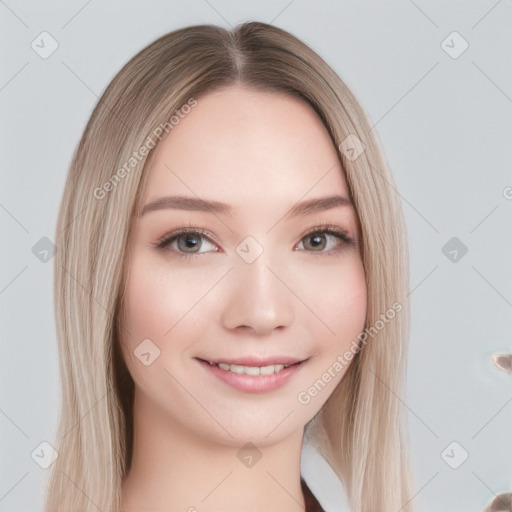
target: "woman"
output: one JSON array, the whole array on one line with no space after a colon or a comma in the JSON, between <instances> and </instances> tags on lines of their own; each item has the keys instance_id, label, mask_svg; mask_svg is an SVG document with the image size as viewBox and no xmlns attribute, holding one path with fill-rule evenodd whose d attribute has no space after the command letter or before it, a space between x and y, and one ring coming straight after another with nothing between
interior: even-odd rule
<instances>
[{"instance_id":1,"label":"woman","mask_svg":"<svg viewBox=\"0 0 512 512\"><path fill-rule=\"evenodd\" d=\"M405 424L398 395L403 391L407 350L408 274L405 229L400 206L382 152L361 107L343 82L316 53L287 32L259 22L242 24L231 32L211 25L180 29L155 41L132 59L111 82L93 112L73 160L66 185L57 228L56 311L62 374L62 411L55 445L60 455L52 467L45 511L236 510L323 510L300 474L300 450L305 437L314 443L342 481L353 511L412 511Z\"/></svg>"}]
</instances>

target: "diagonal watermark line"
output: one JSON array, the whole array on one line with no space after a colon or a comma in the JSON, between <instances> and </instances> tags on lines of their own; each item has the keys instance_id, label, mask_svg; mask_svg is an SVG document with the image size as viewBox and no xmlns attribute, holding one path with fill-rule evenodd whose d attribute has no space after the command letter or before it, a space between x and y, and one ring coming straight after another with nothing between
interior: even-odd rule
<instances>
[{"instance_id":1,"label":"diagonal watermark line","mask_svg":"<svg viewBox=\"0 0 512 512\"><path fill-rule=\"evenodd\" d=\"M288 494L293 501L295 501L302 509L302 503L301 503L295 499L295 497L278 481L267 469L266 472L281 488L284 491Z\"/></svg>"},{"instance_id":2,"label":"diagonal watermark line","mask_svg":"<svg viewBox=\"0 0 512 512\"><path fill-rule=\"evenodd\" d=\"M498 291L496 287L491 284L472 264L471 266L476 273L496 292L508 305L512 307L512 303L502 294Z\"/></svg>"},{"instance_id":3,"label":"diagonal watermark line","mask_svg":"<svg viewBox=\"0 0 512 512\"><path fill-rule=\"evenodd\" d=\"M74 18L80 14L83 10L92 0L88 0L70 19L60 28L63 29L74 19Z\"/></svg>"},{"instance_id":4,"label":"diagonal watermark line","mask_svg":"<svg viewBox=\"0 0 512 512\"><path fill-rule=\"evenodd\" d=\"M319 316L301 299L284 281L274 272L269 268L271 267L266 266L269 271L271 272L286 286L301 302L319 321L334 335L336 335L336 334Z\"/></svg>"},{"instance_id":5,"label":"diagonal watermark line","mask_svg":"<svg viewBox=\"0 0 512 512\"><path fill-rule=\"evenodd\" d=\"M92 299L106 312L107 312L107 310L96 298L92 293L91 291L87 290L83 284L78 281L75 276L72 275L67 268L63 265L60 266L64 269L64 270L85 292L89 294Z\"/></svg>"},{"instance_id":6,"label":"diagonal watermark line","mask_svg":"<svg viewBox=\"0 0 512 512\"><path fill-rule=\"evenodd\" d=\"M495 81L486 74L474 61L471 61L474 66L494 85L512 104L512 98L506 94L507 93L497 85Z\"/></svg>"},{"instance_id":7,"label":"diagonal watermark line","mask_svg":"<svg viewBox=\"0 0 512 512\"><path fill-rule=\"evenodd\" d=\"M233 473L233 470L232 470L223 478L219 484L212 489L201 501L201 503L205 501L223 482Z\"/></svg>"},{"instance_id":8,"label":"diagonal watermark line","mask_svg":"<svg viewBox=\"0 0 512 512\"><path fill-rule=\"evenodd\" d=\"M0 203L0 208L1 208L18 224L28 235L29 233L29 232L10 212L1 204Z\"/></svg>"},{"instance_id":9,"label":"diagonal watermark line","mask_svg":"<svg viewBox=\"0 0 512 512\"><path fill-rule=\"evenodd\" d=\"M0 88L0 92L13 80L14 80L29 63L30 62L26 62L8 81L1 87Z\"/></svg>"},{"instance_id":10,"label":"diagonal watermark line","mask_svg":"<svg viewBox=\"0 0 512 512\"><path fill-rule=\"evenodd\" d=\"M373 130L399 103L410 93L432 72L439 63L439 60L404 94L400 98L375 124L371 127L369 131Z\"/></svg>"},{"instance_id":11,"label":"diagonal watermark line","mask_svg":"<svg viewBox=\"0 0 512 512\"><path fill-rule=\"evenodd\" d=\"M25 436L25 438L29 439L29 436L13 421L1 408L0 411L16 428Z\"/></svg>"},{"instance_id":12,"label":"diagonal watermark line","mask_svg":"<svg viewBox=\"0 0 512 512\"><path fill-rule=\"evenodd\" d=\"M502 503L500 498L498 498L498 496L496 492L478 475L473 471L472 472L477 479L497 498L500 500L500 504ZM506 508L498 509L497 509L493 507L492 511L493 510L497 511L501 510L506 511ZM508 504L503 503L503 507Z\"/></svg>"},{"instance_id":13,"label":"diagonal watermark line","mask_svg":"<svg viewBox=\"0 0 512 512\"><path fill-rule=\"evenodd\" d=\"M80 78L76 73L76 72L71 69L65 62L61 60L62 64L82 83L96 98L99 98L98 94L90 87L85 83L85 81Z\"/></svg>"},{"instance_id":14,"label":"diagonal watermark line","mask_svg":"<svg viewBox=\"0 0 512 512\"><path fill-rule=\"evenodd\" d=\"M177 384L196 402L214 421L231 437L235 437L225 428L225 426L220 423L215 416L198 401L187 388L184 387L165 367L162 367Z\"/></svg>"},{"instance_id":15,"label":"diagonal watermark line","mask_svg":"<svg viewBox=\"0 0 512 512\"><path fill-rule=\"evenodd\" d=\"M440 29L439 28L439 27L423 10L412 0L408 0L429 20L436 28Z\"/></svg>"},{"instance_id":16,"label":"diagonal watermark line","mask_svg":"<svg viewBox=\"0 0 512 512\"><path fill-rule=\"evenodd\" d=\"M472 26L471 29L472 30L486 18L490 12L494 10L501 1L502 0L498 0L495 4L495 5L490 8L475 24L475 25Z\"/></svg>"},{"instance_id":17,"label":"diagonal watermark line","mask_svg":"<svg viewBox=\"0 0 512 512\"><path fill-rule=\"evenodd\" d=\"M164 164L163 164L169 171L173 173L175 177L181 181L185 187L189 190L198 198L200 198L192 188L187 184L184 181L168 164L164 162ZM231 232L233 232L233 231L230 226L227 225L223 220L217 213L213 212L212 212L223 225Z\"/></svg>"},{"instance_id":18,"label":"diagonal watermark line","mask_svg":"<svg viewBox=\"0 0 512 512\"><path fill-rule=\"evenodd\" d=\"M294 409L292 409L274 428L266 435L265 435L263 439L265 439L271 435L289 416L296 410Z\"/></svg>"},{"instance_id":19,"label":"diagonal watermark line","mask_svg":"<svg viewBox=\"0 0 512 512\"><path fill-rule=\"evenodd\" d=\"M492 213L500 206L498 205L496 205L478 224L470 231L470 234L474 232Z\"/></svg>"},{"instance_id":20,"label":"diagonal watermark line","mask_svg":"<svg viewBox=\"0 0 512 512\"><path fill-rule=\"evenodd\" d=\"M436 265L416 286L408 292L407 297L413 293L431 274L437 269L439 265Z\"/></svg>"},{"instance_id":21,"label":"diagonal watermark line","mask_svg":"<svg viewBox=\"0 0 512 512\"><path fill-rule=\"evenodd\" d=\"M6 4L4 0L0 0L0 4L1 3L17 18L26 28L30 28L10 7Z\"/></svg>"},{"instance_id":22,"label":"diagonal watermark line","mask_svg":"<svg viewBox=\"0 0 512 512\"><path fill-rule=\"evenodd\" d=\"M419 421L437 438L439 439L439 437L433 430L433 429L428 426L425 421L423 421L405 402L386 384L370 367L370 371L389 391L389 392L393 394Z\"/></svg>"},{"instance_id":23,"label":"diagonal watermark line","mask_svg":"<svg viewBox=\"0 0 512 512\"><path fill-rule=\"evenodd\" d=\"M107 395L110 391L112 391L113 387L112 386L107 389L107 390L105 394L93 404L91 408L80 418L76 424L72 427L61 437L65 437L77 427L86 416L90 414L90 413Z\"/></svg>"},{"instance_id":24,"label":"diagonal watermark line","mask_svg":"<svg viewBox=\"0 0 512 512\"><path fill-rule=\"evenodd\" d=\"M397 192L404 202L405 202L423 219L435 232L439 234L439 232L435 226L419 211L416 207L401 194L397 191Z\"/></svg>"},{"instance_id":25,"label":"diagonal watermark line","mask_svg":"<svg viewBox=\"0 0 512 512\"><path fill-rule=\"evenodd\" d=\"M113 109L105 101L105 97L104 95L100 98L96 92L92 88L88 86L86 82L80 78L78 74L71 69L65 62L61 60L62 64L86 87L98 100L97 106L103 104L105 108L109 111L111 115L117 119L117 121L127 128L132 129L124 120L119 117L118 113L115 113Z\"/></svg>"},{"instance_id":26,"label":"diagonal watermark line","mask_svg":"<svg viewBox=\"0 0 512 512\"><path fill-rule=\"evenodd\" d=\"M66 231L71 225L84 211L90 207L91 203L89 201L86 206L65 226L60 230L62 231Z\"/></svg>"},{"instance_id":27,"label":"diagonal watermark line","mask_svg":"<svg viewBox=\"0 0 512 512\"><path fill-rule=\"evenodd\" d=\"M435 232L439 234L439 232L435 226L411 203L403 196L399 194L402 199L422 218Z\"/></svg>"},{"instance_id":28,"label":"diagonal watermark line","mask_svg":"<svg viewBox=\"0 0 512 512\"><path fill-rule=\"evenodd\" d=\"M27 265L5 286L1 291L0 289L0 295L19 277L28 267L28 265Z\"/></svg>"},{"instance_id":29,"label":"diagonal watermark line","mask_svg":"<svg viewBox=\"0 0 512 512\"><path fill-rule=\"evenodd\" d=\"M384 182L398 194L401 199L405 202L425 221L435 232L439 234L438 230L419 210L399 192L389 181L384 178L380 172L372 166L370 166L375 175L379 176Z\"/></svg>"},{"instance_id":30,"label":"diagonal watermark line","mask_svg":"<svg viewBox=\"0 0 512 512\"><path fill-rule=\"evenodd\" d=\"M6 493L0 498L0 502L18 485L29 473L28 471L24 476L19 479Z\"/></svg>"},{"instance_id":31,"label":"diagonal watermark line","mask_svg":"<svg viewBox=\"0 0 512 512\"><path fill-rule=\"evenodd\" d=\"M498 416L501 412L512 400L512 398L510 398L491 418L472 436L472 440L483 431L483 429L487 427L492 421L494 419Z\"/></svg>"},{"instance_id":32,"label":"diagonal watermark line","mask_svg":"<svg viewBox=\"0 0 512 512\"><path fill-rule=\"evenodd\" d=\"M293 0L292 0L280 11L279 12L269 23L270 24L272 24L287 8L295 1Z\"/></svg>"},{"instance_id":33,"label":"diagonal watermark line","mask_svg":"<svg viewBox=\"0 0 512 512\"><path fill-rule=\"evenodd\" d=\"M232 267L213 285L212 285L210 289L201 297L197 300L195 304L193 304L185 314L163 335L165 337L192 309L207 295L208 295L213 288L231 271L234 267Z\"/></svg>"},{"instance_id":34,"label":"diagonal watermark line","mask_svg":"<svg viewBox=\"0 0 512 512\"><path fill-rule=\"evenodd\" d=\"M104 512L85 492L63 471L59 471L82 493L100 512Z\"/></svg>"},{"instance_id":35,"label":"diagonal watermark line","mask_svg":"<svg viewBox=\"0 0 512 512\"><path fill-rule=\"evenodd\" d=\"M399 511L401 510L407 505L415 498L431 483L433 479L439 475L439 472L438 472L434 474L425 484L400 508Z\"/></svg>"},{"instance_id":36,"label":"diagonal watermark line","mask_svg":"<svg viewBox=\"0 0 512 512\"><path fill-rule=\"evenodd\" d=\"M231 28L234 28L232 24L213 6L208 0L202 0L206 3L211 7L211 9L215 11Z\"/></svg>"},{"instance_id":37,"label":"diagonal watermark line","mask_svg":"<svg viewBox=\"0 0 512 512\"><path fill-rule=\"evenodd\" d=\"M337 164L335 164L322 176L296 201L292 207L298 204L322 179L324 179L331 170L335 168ZM281 216L267 231L266 234L267 234L286 216L288 212L287 212Z\"/></svg>"}]
</instances>

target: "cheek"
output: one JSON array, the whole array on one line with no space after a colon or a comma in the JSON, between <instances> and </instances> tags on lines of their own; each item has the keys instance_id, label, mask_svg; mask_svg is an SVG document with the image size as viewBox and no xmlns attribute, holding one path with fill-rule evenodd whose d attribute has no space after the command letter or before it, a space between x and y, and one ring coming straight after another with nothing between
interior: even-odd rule
<instances>
[{"instance_id":1,"label":"cheek","mask_svg":"<svg viewBox=\"0 0 512 512\"><path fill-rule=\"evenodd\" d=\"M322 289L309 297L315 300L317 318L308 315L310 336L314 343L315 356L299 384L301 388L296 397L298 403L305 407L310 417L314 416L327 400L345 374L358 350L358 336L364 328L367 310L367 291L364 270L361 261L355 259L334 269L330 268L328 273L317 275L318 283L322 283Z\"/></svg>"},{"instance_id":2,"label":"cheek","mask_svg":"<svg viewBox=\"0 0 512 512\"><path fill-rule=\"evenodd\" d=\"M316 328L317 334L315 338L335 350L340 347L350 343L353 338L357 336L364 327L367 309L367 291L364 271L361 260L354 256L344 264L326 269L320 269L316 278L309 281L310 288L306 295L310 297L313 313L317 315ZM316 280L317 286L313 285Z\"/></svg>"},{"instance_id":3,"label":"cheek","mask_svg":"<svg viewBox=\"0 0 512 512\"><path fill-rule=\"evenodd\" d=\"M169 329L171 318L165 315L166 311L172 311L172 294L164 294L164 284L152 270L145 268L136 261L129 274L125 294L125 298L127 322L131 345L135 344L145 338L149 338L158 342L165 330Z\"/></svg>"},{"instance_id":4,"label":"cheek","mask_svg":"<svg viewBox=\"0 0 512 512\"><path fill-rule=\"evenodd\" d=\"M147 379L152 376L155 366L152 362L148 367L141 363L142 354L149 353L151 356L144 356L151 361L156 361L158 366L161 361L164 347L165 333L171 329L176 321L174 312L177 306L176 294L171 291L169 283L158 269L151 268L147 259L140 255L135 255L131 263L125 290L125 305L126 327L123 338L123 356L133 378L140 386ZM152 340L149 342L143 340Z\"/></svg>"},{"instance_id":5,"label":"cheek","mask_svg":"<svg viewBox=\"0 0 512 512\"><path fill-rule=\"evenodd\" d=\"M140 385L150 385L149 379L157 379L153 372L162 367L175 370L188 358L197 340L207 336L207 330L210 325L211 314L205 310L206 297L225 272L222 268L216 270L206 269L195 271L192 279L190 268L164 265L142 251L138 254L134 254L127 277L125 296L126 330L122 339L122 350L125 361L135 381ZM149 351L158 355L154 363L147 367L142 365L138 355ZM153 343L147 343L147 338Z\"/></svg>"},{"instance_id":6,"label":"cheek","mask_svg":"<svg viewBox=\"0 0 512 512\"><path fill-rule=\"evenodd\" d=\"M125 298L127 321L131 339L135 340L141 337L154 339L156 343L162 343L170 337L173 329L183 320L189 322L189 317L194 315L193 309L195 305L211 284L201 282L201 280L190 279L190 272L182 272L174 267L172 273L163 266L156 265L150 259L140 255L134 259L127 281Z\"/></svg>"},{"instance_id":7,"label":"cheek","mask_svg":"<svg viewBox=\"0 0 512 512\"><path fill-rule=\"evenodd\" d=\"M141 252L132 256L125 289L125 305L126 327L122 339L122 351L124 360L137 386L147 395L164 404L166 400L165 394L161 395L164 391L178 393L178 389L173 388L173 381L164 369L167 368L173 375L187 352L188 345L196 338L199 327L194 306L210 285L190 279L190 274L173 268L171 272L148 255Z\"/></svg>"},{"instance_id":8,"label":"cheek","mask_svg":"<svg viewBox=\"0 0 512 512\"><path fill-rule=\"evenodd\" d=\"M358 262L349 273L344 273L340 280L341 284L337 290L337 298L339 306L338 310L334 307L332 313L336 316L337 312L337 324L335 319L335 331L341 333L348 330L353 333L355 329L357 335L363 329L366 318L367 310L367 292L365 276L362 263Z\"/></svg>"}]
</instances>

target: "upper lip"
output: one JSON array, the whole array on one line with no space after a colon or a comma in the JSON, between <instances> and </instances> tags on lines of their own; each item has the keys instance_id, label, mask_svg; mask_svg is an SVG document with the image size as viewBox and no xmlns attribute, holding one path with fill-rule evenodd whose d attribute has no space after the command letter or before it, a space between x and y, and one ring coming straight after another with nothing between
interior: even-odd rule
<instances>
[{"instance_id":1,"label":"upper lip","mask_svg":"<svg viewBox=\"0 0 512 512\"><path fill-rule=\"evenodd\" d=\"M288 366L304 361L303 359L296 358L288 356L274 356L261 358L253 356L244 356L246 357L226 358L217 358L213 359L205 358L197 358L210 363L217 364L221 363L238 365L252 367L263 367L273 365L281 364Z\"/></svg>"}]
</instances>

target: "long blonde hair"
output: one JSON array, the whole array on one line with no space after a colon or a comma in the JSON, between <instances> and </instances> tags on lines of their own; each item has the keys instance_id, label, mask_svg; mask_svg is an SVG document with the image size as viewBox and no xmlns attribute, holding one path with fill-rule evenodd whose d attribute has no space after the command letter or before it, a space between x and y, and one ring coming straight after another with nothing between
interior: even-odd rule
<instances>
[{"instance_id":1,"label":"long blonde hair","mask_svg":"<svg viewBox=\"0 0 512 512\"><path fill-rule=\"evenodd\" d=\"M310 104L324 123L338 151L361 230L361 249L368 293L367 328L374 330L354 357L344 377L306 431L343 482L354 512L396 511L411 512L411 479L407 453L408 433L400 398L405 386L408 331L408 265L406 231L401 207L380 145L361 106L343 81L313 50L286 31L261 22L247 22L232 31L210 25L194 26L177 30L158 39L132 58L112 80L94 109L71 163L61 205L56 232L55 281L55 306L61 378L61 411L54 445L59 455L49 471L45 512L114 512L119 508L121 483L130 466L133 435L133 384L118 347L122 328L126 254L132 221L138 214L153 152L152 147L134 163L133 156L187 102L217 88L239 84L262 91L284 93L298 97ZM348 136L360 142L363 152L356 158L344 151L344 142ZM382 328L374 328L383 314L398 302L401 311Z\"/></svg>"}]
</instances>

